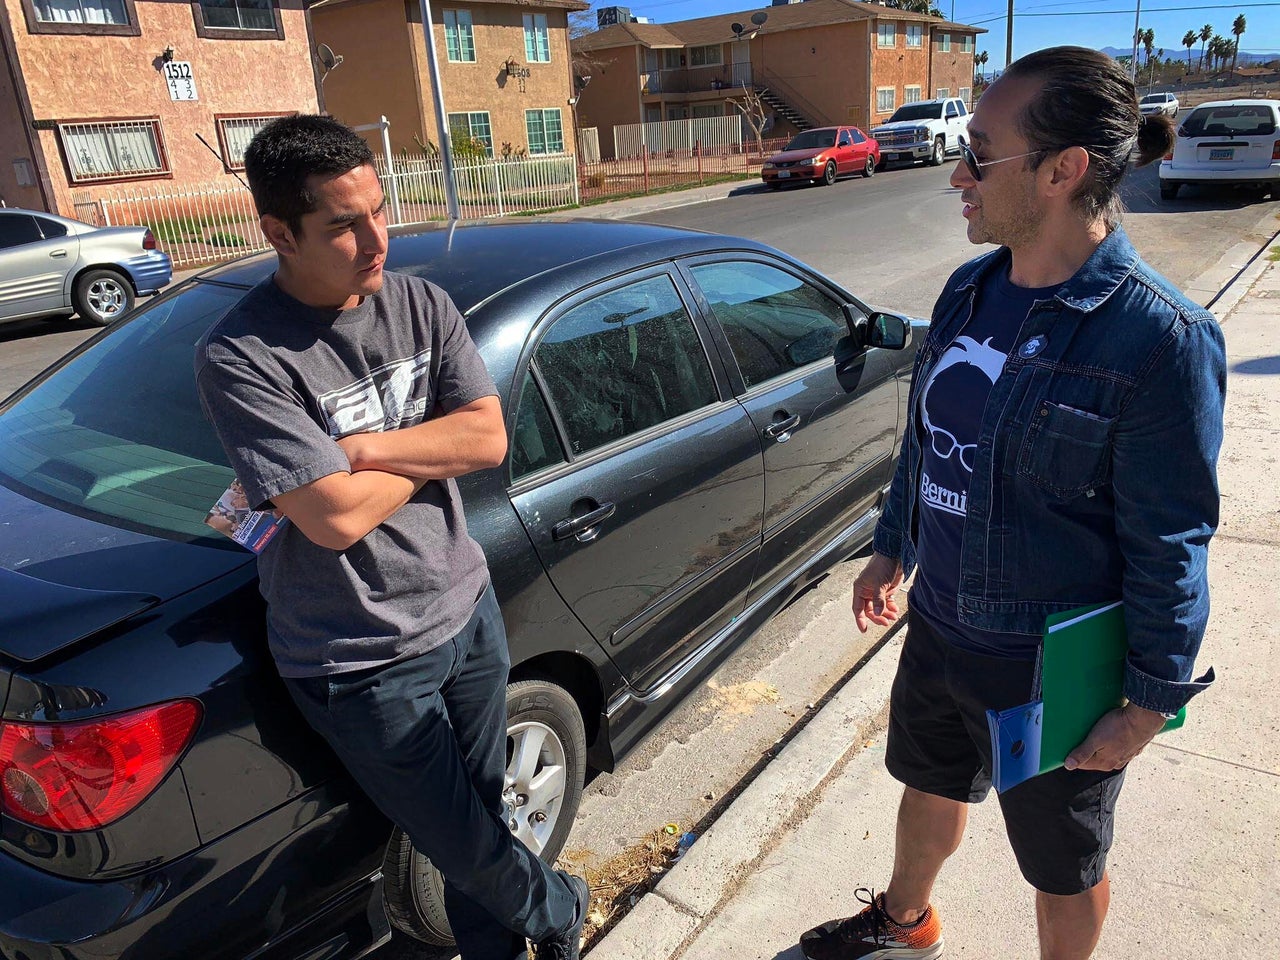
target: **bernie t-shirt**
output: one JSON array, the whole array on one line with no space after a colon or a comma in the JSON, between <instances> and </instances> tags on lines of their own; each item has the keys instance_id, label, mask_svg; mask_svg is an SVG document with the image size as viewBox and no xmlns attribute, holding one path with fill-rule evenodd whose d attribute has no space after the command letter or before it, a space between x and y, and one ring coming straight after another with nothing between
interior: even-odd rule
<instances>
[{"instance_id":1,"label":"bernie t-shirt","mask_svg":"<svg viewBox=\"0 0 1280 960\"><path fill-rule=\"evenodd\" d=\"M1034 302L1051 298L1058 288L1025 288L1014 285L1004 270L992 271L977 293L973 316L938 359L922 389L917 413L922 441L921 476L917 502L917 542L918 572L910 596L911 608L946 639L960 647L991 656L1034 660L1040 637L985 631L960 623L958 609L962 533L967 514L968 497L981 421L987 400Z\"/></svg>"},{"instance_id":2,"label":"bernie t-shirt","mask_svg":"<svg viewBox=\"0 0 1280 960\"><path fill-rule=\"evenodd\" d=\"M331 474L351 470L347 457L334 440L350 434L407 428L497 392L455 306L442 289L417 278L386 272L381 290L348 310L316 309L285 294L271 277L257 286L203 338L195 353L196 380L201 402L252 505L258 509L279 495ZM289 677L320 676L377 666L424 653L446 642L463 628L490 579L482 549L468 534L458 489L453 480L432 480L382 524L344 552L317 546L293 524L285 525L257 558L261 591L267 602L268 640L280 674Z\"/></svg>"}]
</instances>

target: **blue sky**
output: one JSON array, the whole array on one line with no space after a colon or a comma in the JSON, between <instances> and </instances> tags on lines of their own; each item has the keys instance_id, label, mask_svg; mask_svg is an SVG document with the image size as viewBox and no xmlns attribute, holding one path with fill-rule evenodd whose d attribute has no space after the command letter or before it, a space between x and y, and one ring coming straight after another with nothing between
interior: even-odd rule
<instances>
[{"instance_id":1,"label":"blue sky","mask_svg":"<svg viewBox=\"0 0 1280 960\"><path fill-rule=\"evenodd\" d=\"M1135 0L1015 0L1014 58L1031 51L1060 42L1097 48L1131 46L1133 33ZM1218 33L1230 39L1230 27L1237 13L1245 14L1248 29L1241 39L1241 52L1280 52L1280 2L1253 0L1240 4L1225 4L1220 0L1141 0L1144 11L1155 7L1155 12L1141 14L1141 27L1154 29L1156 48L1164 47L1167 56L1187 56L1181 40L1186 31L1210 23ZM1005 64L1005 18L1008 0L939 0L942 12L956 21L985 27L990 33L979 36L978 50L989 52L988 72ZM638 16L649 16L658 23L753 9L750 0L655 0L651 3L621 3ZM1193 64L1199 56L1199 42L1192 50ZM1160 8L1188 8L1196 7L1161 13Z\"/></svg>"}]
</instances>

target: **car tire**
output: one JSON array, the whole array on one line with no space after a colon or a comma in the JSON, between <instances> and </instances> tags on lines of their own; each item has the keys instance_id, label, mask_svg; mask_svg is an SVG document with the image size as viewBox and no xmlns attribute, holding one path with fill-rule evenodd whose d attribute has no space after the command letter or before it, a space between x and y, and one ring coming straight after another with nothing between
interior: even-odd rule
<instances>
[{"instance_id":1,"label":"car tire","mask_svg":"<svg viewBox=\"0 0 1280 960\"><path fill-rule=\"evenodd\" d=\"M118 271L107 269L88 270L76 279L72 294L73 305L77 314L84 320L104 327L126 313L134 306L135 295L131 281Z\"/></svg>"},{"instance_id":2,"label":"car tire","mask_svg":"<svg viewBox=\"0 0 1280 960\"><path fill-rule=\"evenodd\" d=\"M1172 200L1176 199L1180 188L1180 184L1175 182L1161 181L1159 187L1161 200Z\"/></svg>"},{"instance_id":3,"label":"car tire","mask_svg":"<svg viewBox=\"0 0 1280 960\"><path fill-rule=\"evenodd\" d=\"M865 178L870 178L876 172L877 166L874 156L868 154L863 168L862 175Z\"/></svg>"},{"instance_id":4,"label":"car tire","mask_svg":"<svg viewBox=\"0 0 1280 960\"><path fill-rule=\"evenodd\" d=\"M574 698L563 688L547 680L531 679L507 685L508 741L507 797L519 793L538 774L556 784L555 768L560 767L563 783L552 814L541 822L534 822L542 807L522 812L528 803L509 808L516 833L533 849L536 842L543 844L537 852L546 862L553 862L563 848L580 804L585 776L586 740L582 718ZM398 930L424 943L447 947L454 943L444 904L444 878L426 857L416 851L404 831L395 829L384 860L384 900L390 923ZM536 765L522 772L514 768L523 750L536 750ZM512 776L522 773L519 783Z\"/></svg>"},{"instance_id":5,"label":"car tire","mask_svg":"<svg viewBox=\"0 0 1280 960\"><path fill-rule=\"evenodd\" d=\"M828 161L822 177L818 180L819 185L829 186L835 183L837 179L837 167L835 161Z\"/></svg>"},{"instance_id":6,"label":"car tire","mask_svg":"<svg viewBox=\"0 0 1280 960\"><path fill-rule=\"evenodd\" d=\"M944 137L937 137L934 142L934 146L929 158L929 165L934 166L941 166L945 159L945 141Z\"/></svg>"}]
</instances>

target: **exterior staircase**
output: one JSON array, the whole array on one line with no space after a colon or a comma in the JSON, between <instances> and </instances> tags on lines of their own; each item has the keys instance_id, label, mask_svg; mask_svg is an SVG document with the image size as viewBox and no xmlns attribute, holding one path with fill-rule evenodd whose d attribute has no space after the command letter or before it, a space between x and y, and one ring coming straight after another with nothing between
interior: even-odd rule
<instances>
[{"instance_id":1,"label":"exterior staircase","mask_svg":"<svg viewBox=\"0 0 1280 960\"><path fill-rule=\"evenodd\" d=\"M802 113L783 97L774 90L760 84L755 84L755 91L762 101L798 130L802 132L815 126L815 122Z\"/></svg>"}]
</instances>

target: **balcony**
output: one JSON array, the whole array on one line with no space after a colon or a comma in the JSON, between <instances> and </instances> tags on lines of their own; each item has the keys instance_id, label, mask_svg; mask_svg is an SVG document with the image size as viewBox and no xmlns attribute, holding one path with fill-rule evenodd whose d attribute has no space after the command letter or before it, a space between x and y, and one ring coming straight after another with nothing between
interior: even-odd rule
<instances>
[{"instance_id":1,"label":"balcony","mask_svg":"<svg viewBox=\"0 0 1280 960\"><path fill-rule=\"evenodd\" d=\"M738 90L745 84L748 88L752 87L752 70L749 62L708 67L665 69L646 72L640 74L642 95L647 96L699 93Z\"/></svg>"}]
</instances>

